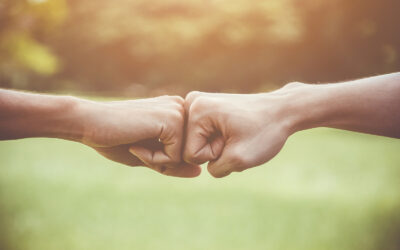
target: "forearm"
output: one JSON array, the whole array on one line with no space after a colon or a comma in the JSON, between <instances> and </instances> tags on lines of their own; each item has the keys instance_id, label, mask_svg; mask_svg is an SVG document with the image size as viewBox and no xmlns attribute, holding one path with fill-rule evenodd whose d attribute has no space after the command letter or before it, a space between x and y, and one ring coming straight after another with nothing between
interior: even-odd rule
<instances>
[{"instance_id":1,"label":"forearm","mask_svg":"<svg viewBox=\"0 0 400 250\"><path fill-rule=\"evenodd\" d=\"M33 137L51 137L78 141L82 138L83 128L83 115L80 108L82 100L73 97L65 96L56 96L36 94L25 93L7 90L0 90L0 140L15 139Z\"/></svg>"},{"instance_id":2,"label":"forearm","mask_svg":"<svg viewBox=\"0 0 400 250\"><path fill-rule=\"evenodd\" d=\"M293 132L300 130L316 127L329 127L386 136L400 138L400 73L384 75L336 84L306 85L293 89L288 107L293 117Z\"/></svg>"}]
</instances>

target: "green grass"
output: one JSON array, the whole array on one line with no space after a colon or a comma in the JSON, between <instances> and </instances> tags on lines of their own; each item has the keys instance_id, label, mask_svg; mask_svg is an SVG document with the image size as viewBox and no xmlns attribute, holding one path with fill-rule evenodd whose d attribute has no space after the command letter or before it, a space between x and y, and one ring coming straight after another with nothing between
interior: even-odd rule
<instances>
[{"instance_id":1,"label":"green grass","mask_svg":"<svg viewBox=\"0 0 400 250\"><path fill-rule=\"evenodd\" d=\"M260 249L283 250L337 250L400 249L400 140L327 129L317 129L299 133L290 138L283 151L274 159L263 166L229 176L223 179L213 179L206 171L197 179L182 179L165 177L144 168L130 168L108 161L89 148L75 143L50 139L35 139L0 142L0 249L59 250L68 249L123 250L128 249L219 250Z\"/></svg>"}]
</instances>

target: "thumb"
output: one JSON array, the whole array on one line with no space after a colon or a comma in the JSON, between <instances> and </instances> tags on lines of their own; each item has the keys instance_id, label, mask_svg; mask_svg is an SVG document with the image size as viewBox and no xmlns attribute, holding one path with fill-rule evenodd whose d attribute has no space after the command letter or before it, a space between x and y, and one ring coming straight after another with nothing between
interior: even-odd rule
<instances>
[{"instance_id":1,"label":"thumb","mask_svg":"<svg viewBox=\"0 0 400 250\"><path fill-rule=\"evenodd\" d=\"M224 139L221 135L215 136L212 135L208 137L200 132L198 133L194 133L189 131L186 141L184 152L184 160L189 163L194 164L202 164L208 161L216 160L220 155L223 149L224 145Z\"/></svg>"},{"instance_id":2,"label":"thumb","mask_svg":"<svg viewBox=\"0 0 400 250\"><path fill-rule=\"evenodd\" d=\"M241 151L238 146L231 145L227 145L224 149L219 158L214 161L210 161L208 165L208 170L211 175L217 178L221 178L227 176L233 172L238 172L243 171L246 167L246 162L243 155Z\"/></svg>"},{"instance_id":3,"label":"thumb","mask_svg":"<svg viewBox=\"0 0 400 250\"><path fill-rule=\"evenodd\" d=\"M136 146L130 146L129 151L140 160L148 167L164 175L180 177L189 178L198 176L201 172L200 166L185 163L175 164L171 168L171 161L169 157L162 151L153 151L143 147L134 145Z\"/></svg>"}]
</instances>

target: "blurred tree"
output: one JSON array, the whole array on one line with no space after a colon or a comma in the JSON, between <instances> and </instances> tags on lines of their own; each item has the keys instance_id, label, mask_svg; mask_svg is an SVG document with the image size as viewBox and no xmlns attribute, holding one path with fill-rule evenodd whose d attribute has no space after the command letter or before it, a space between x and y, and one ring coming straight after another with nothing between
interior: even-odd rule
<instances>
[{"instance_id":1,"label":"blurred tree","mask_svg":"<svg viewBox=\"0 0 400 250\"><path fill-rule=\"evenodd\" d=\"M20 0L3 0L0 3L0 80L1 86L19 88L24 88L41 89L46 87L44 83L47 77L57 72L59 68L59 63L57 58L45 43L47 38L66 17L66 4L61 0L44 2L37 0L26 1ZM44 81L39 81L42 77Z\"/></svg>"},{"instance_id":2,"label":"blurred tree","mask_svg":"<svg viewBox=\"0 0 400 250\"><path fill-rule=\"evenodd\" d=\"M164 92L182 94L192 89L212 91L236 91L247 92L273 88L290 81L333 81L399 70L400 33L398 29L400 2L396 0L360 0L350 1L340 0L324 1L304 0L236 1L190 0L118 0L114 1L50 0L3 0L0 4L0 86L49 90L70 88L83 91L99 91L112 94L156 95Z\"/></svg>"}]
</instances>

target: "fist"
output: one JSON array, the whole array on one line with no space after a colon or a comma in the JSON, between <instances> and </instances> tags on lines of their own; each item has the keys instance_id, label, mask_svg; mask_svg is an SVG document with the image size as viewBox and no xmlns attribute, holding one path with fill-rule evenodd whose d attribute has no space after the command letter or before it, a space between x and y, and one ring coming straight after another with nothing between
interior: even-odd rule
<instances>
[{"instance_id":1,"label":"fist","mask_svg":"<svg viewBox=\"0 0 400 250\"><path fill-rule=\"evenodd\" d=\"M275 156L281 149L290 134L290 121L287 120L281 107L283 99L278 91L267 94L220 94L196 92L192 92L187 95L185 102L185 107L187 119L186 140L183 156L185 161L192 164L201 164L208 161L208 171L215 177L223 177L228 175L232 172L239 172L266 162Z\"/></svg>"},{"instance_id":2,"label":"fist","mask_svg":"<svg viewBox=\"0 0 400 250\"><path fill-rule=\"evenodd\" d=\"M182 152L184 123L185 121L184 102L183 98L175 96L162 96L160 97L137 100L122 101L101 103L97 102L87 102L82 105L85 131L82 141L85 144L95 149L98 153L111 160L130 166L146 166L163 174L171 176L184 177L194 177L200 174L200 167L196 165L186 163L182 161Z\"/></svg>"}]
</instances>

